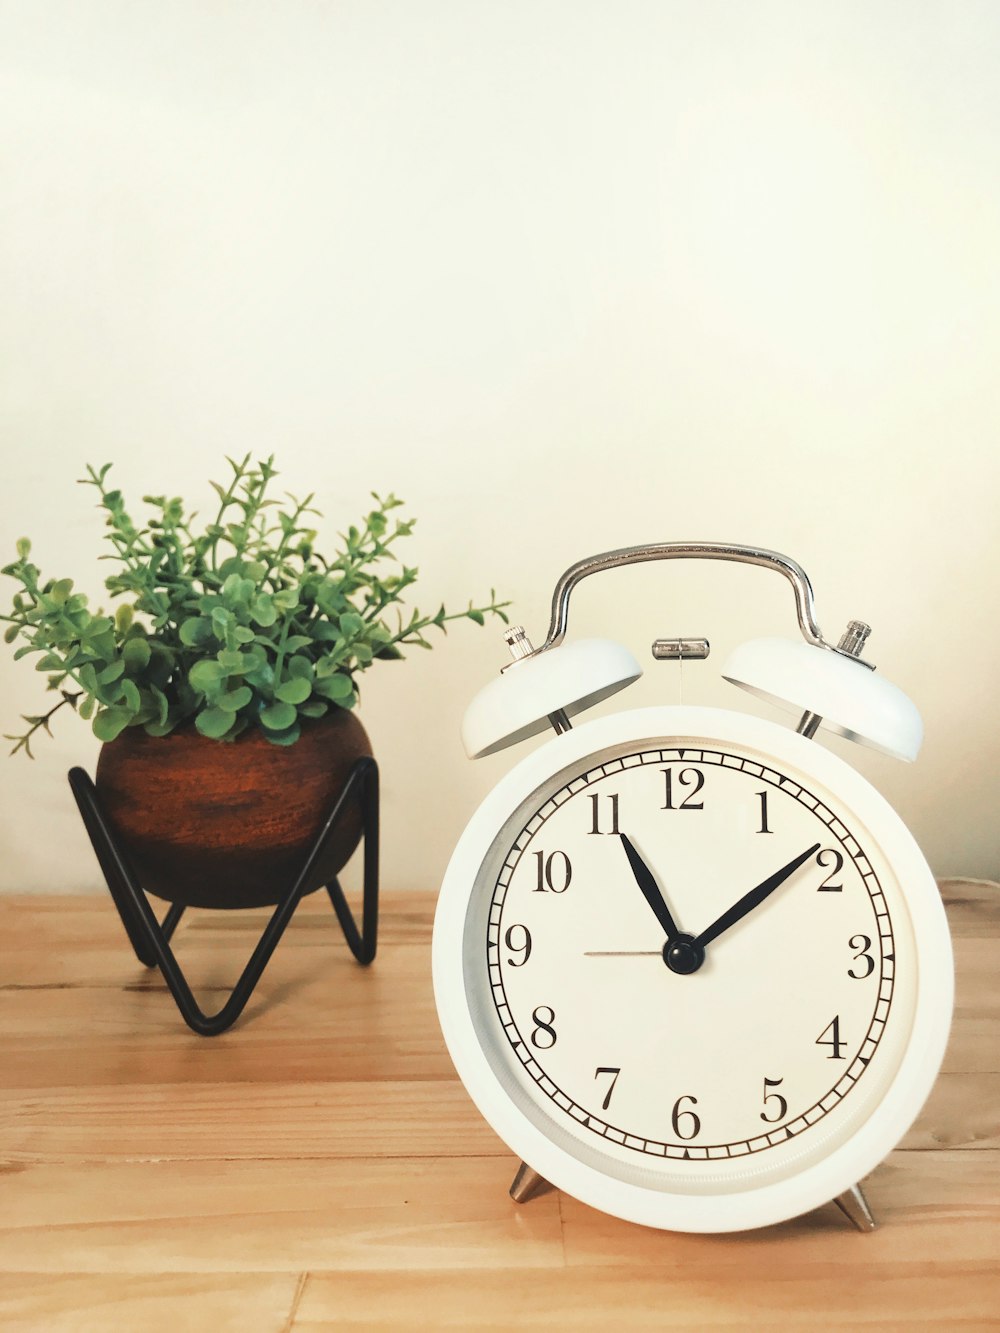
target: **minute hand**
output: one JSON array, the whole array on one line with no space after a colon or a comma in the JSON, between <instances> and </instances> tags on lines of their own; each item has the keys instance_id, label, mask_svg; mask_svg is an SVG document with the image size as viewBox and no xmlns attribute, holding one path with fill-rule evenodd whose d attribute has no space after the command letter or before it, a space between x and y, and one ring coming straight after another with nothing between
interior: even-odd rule
<instances>
[{"instance_id":1,"label":"minute hand","mask_svg":"<svg viewBox=\"0 0 1000 1333\"><path fill-rule=\"evenodd\" d=\"M820 849L821 843L816 843L784 866L745 895L726 911L695 940L695 944L702 948L714 940L758 906L800 867Z\"/></svg>"}]
</instances>

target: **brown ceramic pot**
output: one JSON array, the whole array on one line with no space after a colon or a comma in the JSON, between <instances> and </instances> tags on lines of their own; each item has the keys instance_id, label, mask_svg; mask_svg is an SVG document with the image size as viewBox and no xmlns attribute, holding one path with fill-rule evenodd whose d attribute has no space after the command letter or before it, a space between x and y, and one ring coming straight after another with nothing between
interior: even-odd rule
<instances>
[{"instance_id":1,"label":"brown ceramic pot","mask_svg":"<svg viewBox=\"0 0 1000 1333\"><path fill-rule=\"evenodd\" d=\"M190 728L153 739L138 729L129 729L101 748L95 783L106 817L124 846L143 889L160 898L185 905L232 909L275 904L292 884L357 759L372 754L367 734L353 713L338 708L327 717L304 726L299 741L288 747L273 745L255 728L229 743L205 738ZM352 804L334 833L307 889L311 892L329 882L345 865L362 836L360 811Z\"/></svg>"}]
</instances>

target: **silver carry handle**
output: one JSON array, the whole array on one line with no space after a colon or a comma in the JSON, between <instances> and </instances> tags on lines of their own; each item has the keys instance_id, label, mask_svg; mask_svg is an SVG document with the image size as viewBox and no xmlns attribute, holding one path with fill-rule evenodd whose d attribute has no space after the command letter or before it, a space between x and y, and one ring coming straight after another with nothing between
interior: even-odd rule
<instances>
[{"instance_id":1,"label":"silver carry handle","mask_svg":"<svg viewBox=\"0 0 1000 1333\"><path fill-rule=\"evenodd\" d=\"M592 556L576 562L561 576L554 590L550 624L547 638L535 655L561 644L567 632L569 602L572 591L582 580L594 574L631 564L674 559L706 559L738 562L776 570L789 580L794 590L798 623L804 637L809 644L850 656L854 655L824 639L815 618L813 590L807 575L797 562L780 553L756 547L719 543L676 543L651 544L624 548Z\"/></svg>"}]
</instances>

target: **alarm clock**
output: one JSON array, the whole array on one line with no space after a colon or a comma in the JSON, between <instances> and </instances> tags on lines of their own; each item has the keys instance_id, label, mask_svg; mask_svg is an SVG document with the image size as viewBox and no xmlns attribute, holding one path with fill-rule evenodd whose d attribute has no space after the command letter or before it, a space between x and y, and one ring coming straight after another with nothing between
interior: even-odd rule
<instances>
[{"instance_id":1,"label":"alarm clock","mask_svg":"<svg viewBox=\"0 0 1000 1333\"><path fill-rule=\"evenodd\" d=\"M862 1231L875 1225L860 1184L913 1124L941 1066L953 1005L953 966L947 922L933 874L901 818L863 776L814 739L823 728L907 761L918 754L923 729L915 705L860 657L869 627L853 621L837 644L825 640L816 622L812 586L801 565L776 551L717 543L664 543L609 552L577 562L557 582L547 640L536 650L520 626L505 634L512 660L472 702L463 721L463 740L470 758L490 754L549 729L554 733L503 777L474 813L452 856L441 889L433 933L433 981L439 1021L455 1068L481 1114L521 1161L510 1193L524 1202L546 1182L611 1215L637 1223L686 1232L724 1232L772 1225L834 1200ZM667 704L573 720L639 678L642 669L629 649L606 639L566 640L570 595L582 578L627 564L679 558L738 561L780 572L793 587L801 640L756 639L736 649L721 669L725 679L793 713L791 726L726 709ZM704 639L661 639L652 646L657 659L705 658L710 648Z\"/></svg>"}]
</instances>

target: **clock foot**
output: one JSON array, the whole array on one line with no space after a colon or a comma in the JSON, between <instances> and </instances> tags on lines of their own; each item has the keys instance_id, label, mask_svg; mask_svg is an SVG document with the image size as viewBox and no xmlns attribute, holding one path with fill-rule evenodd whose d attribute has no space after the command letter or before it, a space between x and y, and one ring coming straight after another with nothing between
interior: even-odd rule
<instances>
[{"instance_id":1,"label":"clock foot","mask_svg":"<svg viewBox=\"0 0 1000 1333\"><path fill-rule=\"evenodd\" d=\"M509 1190L510 1197L519 1204L525 1203L551 1187L547 1181L525 1163L521 1162Z\"/></svg>"},{"instance_id":2,"label":"clock foot","mask_svg":"<svg viewBox=\"0 0 1000 1333\"><path fill-rule=\"evenodd\" d=\"M834 1199L834 1202L859 1231L868 1232L876 1230L876 1223L866 1199L859 1185L855 1185Z\"/></svg>"}]
</instances>

